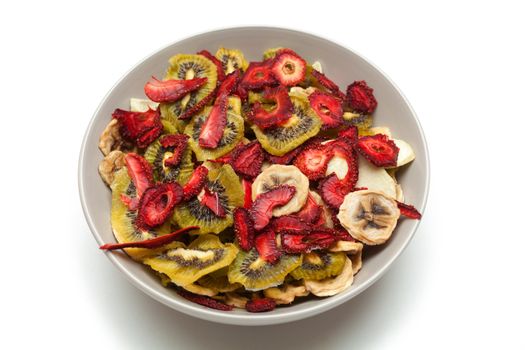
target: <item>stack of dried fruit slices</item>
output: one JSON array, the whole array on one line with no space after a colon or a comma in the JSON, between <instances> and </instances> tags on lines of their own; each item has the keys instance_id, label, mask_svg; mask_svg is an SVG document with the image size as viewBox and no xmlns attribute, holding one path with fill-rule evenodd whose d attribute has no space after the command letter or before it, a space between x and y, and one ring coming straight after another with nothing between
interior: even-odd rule
<instances>
[{"instance_id":1,"label":"stack of dried fruit slices","mask_svg":"<svg viewBox=\"0 0 525 350\"><path fill-rule=\"evenodd\" d=\"M152 79L145 84L145 93L150 100L131 99L130 111L116 109L109 124L101 135L99 146L105 157L99 167L99 172L112 191L111 223L117 243L103 245L102 250L124 249L131 258L148 266L157 273L165 286L174 288L180 295L199 304L225 311L237 307L253 312L268 311L310 294L320 297L332 296L349 288L362 263L361 256L364 246L383 244L390 238L401 215L418 220L421 216L414 207L403 203L403 192L395 177L396 170L415 159L414 152L408 143L392 138L389 127L372 127L372 115L377 105L372 89L363 80L351 83L344 94L323 72L319 62L309 64L293 50L285 48L267 49L261 62L248 62L240 50L220 48L214 56L207 51L190 54L179 54L172 57L164 80Z\"/></svg>"}]
</instances>

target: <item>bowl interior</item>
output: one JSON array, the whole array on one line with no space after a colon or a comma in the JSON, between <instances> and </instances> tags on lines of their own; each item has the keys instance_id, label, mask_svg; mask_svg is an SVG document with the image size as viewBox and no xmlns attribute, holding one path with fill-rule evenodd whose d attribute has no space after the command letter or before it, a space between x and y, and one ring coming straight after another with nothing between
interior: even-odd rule
<instances>
[{"instance_id":1,"label":"bowl interior","mask_svg":"<svg viewBox=\"0 0 525 350\"><path fill-rule=\"evenodd\" d=\"M261 60L263 49L280 46L292 48L310 62L317 60L321 62L325 73L342 88L355 80L365 80L373 89L379 104L374 116L374 125L389 125L395 137L408 141L416 152L416 160L399 174L398 180L402 185L407 202L423 209L427 196L429 175L427 151L424 136L416 116L401 93L385 75L359 55L341 46L323 38L301 32L277 28L247 27L221 30L198 35L175 43L153 54L135 67L120 80L102 101L87 130L81 152L79 167L79 183L81 200L87 220L95 238L99 244L114 241L110 223L110 191L103 183L98 174L98 164L103 157L97 147L99 136L109 121L112 111L116 108L128 109L131 96L144 98L143 85L151 76L162 77L167 67L168 59L176 53L192 53L204 49L214 52L221 46L241 49L249 60ZM249 314L242 310L225 313L205 308L182 299L172 290L162 287L155 275L123 254L108 253L108 257L134 284L159 301L177 310L200 318L223 323L246 325L258 325L282 323L311 316L334 307L360 293L380 277L409 242L417 227L419 221L401 220L388 244L372 250L366 255L362 270L357 274L353 286L345 292L330 298L310 300L287 307L279 308L269 314Z\"/></svg>"}]
</instances>

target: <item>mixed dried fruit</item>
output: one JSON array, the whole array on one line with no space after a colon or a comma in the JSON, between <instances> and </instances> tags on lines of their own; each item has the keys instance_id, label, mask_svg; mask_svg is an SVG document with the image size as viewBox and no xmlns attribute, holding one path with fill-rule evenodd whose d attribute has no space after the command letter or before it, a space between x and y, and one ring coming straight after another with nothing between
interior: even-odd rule
<instances>
[{"instance_id":1,"label":"mixed dried fruit","mask_svg":"<svg viewBox=\"0 0 525 350\"><path fill-rule=\"evenodd\" d=\"M265 51L261 61L249 62L240 50L221 48L214 55L206 50L193 54L180 54L172 57L164 80L153 78L145 84L144 91L149 100L131 99L130 110L116 109L101 137L99 146L105 157L98 168L102 178L112 189L111 223L116 241L99 247L108 251L122 249L133 259L148 266L159 275L162 284L175 289L181 297L206 307L224 311L242 307L249 312L266 312L309 296L328 297L350 288L356 273L361 269L363 247L387 243L401 217L420 220L421 215L414 206L405 203L402 189L395 177L396 170L414 160L415 154L407 142L393 138L388 127L372 127L372 115L378 104L373 91L364 80L349 84L345 92L323 72L319 61L311 64L290 48L276 48Z\"/></svg>"}]
</instances>

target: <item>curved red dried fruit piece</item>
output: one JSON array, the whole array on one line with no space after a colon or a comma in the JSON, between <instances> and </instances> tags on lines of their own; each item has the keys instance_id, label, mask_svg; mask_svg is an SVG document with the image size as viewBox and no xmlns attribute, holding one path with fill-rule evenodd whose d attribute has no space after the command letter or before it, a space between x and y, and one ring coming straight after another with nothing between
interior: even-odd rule
<instances>
[{"instance_id":1,"label":"curved red dried fruit piece","mask_svg":"<svg viewBox=\"0 0 525 350\"><path fill-rule=\"evenodd\" d=\"M348 169L346 174L342 181L349 187L350 191L353 190L358 180L358 159L356 151L352 148L353 144L349 139L345 137L341 137L330 143L328 145L332 150L334 158L336 156L342 158L346 160Z\"/></svg>"},{"instance_id":2,"label":"curved red dried fruit piece","mask_svg":"<svg viewBox=\"0 0 525 350\"><path fill-rule=\"evenodd\" d=\"M331 174L320 182L319 187L319 191L322 198L328 205L334 208L339 208L343 202L344 198L351 190L349 184L343 181L339 180L336 174Z\"/></svg>"},{"instance_id":3,"label":"curved red dried fruit piece","mask_svg":"<svg viewBox=\"0 0 525 350\"><path fill-rule=\"evenodd\" d=\"M234 230L235 234L239 247L245 251L248 251L254 247L255 239L255 233L252 220L250 216L248 211L244 208L236 208L233 213L234 226Z\"/></svg>"},{"instance_id":4,"label":"curved red dried fruit piece","mask_svg":"<svg viewBox=\"0 0 525 350\"><path fill-rule=\"evenodd\" d=\"M172 134L161 137L159 141L162 146L167 149L170 149L173 154L168 158L164 162L165 165L169 167L175 167L179 164L186 149L187 148L189 136L182 134Z\"/></svg>"},{"instance_id":5,"label":"curved red dried fruit piece","mask_svg":"<svg viewBox=\"0 0 525 350\"><path fill-rule=\"evenodd\" d=\"M328 163L333 155L332 148L326 145L317 144L313 144L304 148L302 152L297 155L294 161L294 165L311 180L317 180L325 176Z\"/></svg>"},{"instance_id":6,"label":"curved red dried fruit piece","mask_svg":"<svg viewBox=\"0 0 525 350\"><path fill-rule=\"evenodd\" d=\"M184 80L169 80L161 81L152 76L151 80L146 83L144 87L144 91L146 95L150 100L161 103L175 102L179 100L189 93L198 89L204 85L208 81L207 77Z\"/></svg>"},{"instance_id":7,"label":"curved red dried fruit piece","mask_svg":"<svg viewBox=\"0 0 525 350\"><path fill-rule=\"evenodd\" d=\"M275 207L281 206L289 202L294 196L296 191L295 187L288 185L281 185L269 191L259 195L253 203L250 212L252 218L254 222L254 227L257 231L263 229L269 222L272 216L272 212Z\"/></svg>"},{"instance_id":8,"label":"curved red dried fruit piece","mask_svg":"<svg viewBox=\"0 0 525 350\"><path fill-rule=\"evenodd\" d=\"M317 203L313 196L309 192L306 203L300 211L294 214L294 215L302 220L307 223L311 224L317 222L320 217L322 212L322 208Z\"/></svg>"},{"instance_id":9,"label":"curved red dried fruit piece","mask_svg":"<svg viewBox=\"0 0 525 350\"><path fill-rule=\"evenodd\" d=\"M252 62L250 63L238 86L244 90L251 90L263 88L263 87L275 85L277 82L272 74L271 69L274 60L267 60L262 62Z\"/></svg>"},{"instance_id":10,"label":"curved red dried fruit piece","mask_svg":"<svg viewBox=\"0 0 525 350\"><path fill-rule=\"evenodd\" d=\"M309 233L311 229L311 226L298 217L294 216L282 216L272 220L271 226L276 233L287 233L305 235Z\"/></svg>"},{"instance_id":11,"label":"curved red dried fruit piece","mask_svg":"<svg viewBox=\"0 0 525 350\"><path fill-rule=\"evenodd\" d=\"M145 191L139 202L138 215L136 222L139 227L146 228L152 228L162 224L172 215L174 208L183 198L183 191L181 186L176 183L162 183L149 188Z\"/></svg>"},{"instance_id":12,"label":"curved red dried fruit piece","mask_svg":"<svg viewBox=\"0 0 525 350\"><path fill-rule=\"evenodd\" d=\"M402 215L408 218L413 219L419 220L422 216L416 208L412 205L407 204L397 201L397 205L400 210L401 214Z\"/></svg>"},{"instance_id":13,"label":"curved red dried fruit piece","mask_svg":"<svg viewBox=\"0 0 525 350\"><path fill-rule=\"evenodd\" d=\"M262 107L261 103L257 102L253 105L251 112L249 114L249 119L255 124L261 128L267 128L284 122L292 116L293 109L293 105L289 96L286 88L282 86L274 88L265 88L262 96L266 99L275 101L276 105L272 110L268 111Z\"/></svg>"},{"instance_id":14,"label":"curved red dried fruit piece","mask_svg":"<svg viewBox=\"0 0 525 350\"><path fill-rule=\"evenodd\" d=\"M267 159L273 164L289 165L295 158L302 150L303 149L302 145L290 151L282 156L275 156L267 153Z\"/></svg>"},{"instance_id":15,"label":"curved red dried fruit piece","mask_svg":"<svg viewBox=\"0 0 525 350\"><path fill-rule=\"evenodd\" d=\"M225 217L226 215L226 211L225 209L220 202L219 196L218 193L211 192L207 187L204 187L204 193L201 199L200 200L201 204L207 207L217 216L221 218Z\"/></svg>"},{"instance_id":16,"label":"curved red dried fruit piece","mask_svg":"<svg viewBox=\"0 0 525 350\"><path fill-rule=\"evenodd\" d=\"M194 105L186 110L177 118L183 120L188 119L190 118L201 110L212 101L215 96L217 89L215 89L207 95Z\"/></svg>"},{"instance_id":17,"label":"curved red dried fruit piece","mask_svg":"<svg viewBox=\"0 0 525 350\"><path fill-rule=\"evenodd\" d=\"M202 189L206 183L207 179L208 170L204 165L200 165L193 172L191 177L188 182L184 185L183 190L183 196L186 201L199 194Z\"/></svg>"},{"instance_id":18,"label":"curved red dried fruit piece","mask_svg":"<svg viewBox=\"0 0 525 350\"><path fill-rule=\"evenodd\" d=\"M201 228L198 226L188 226L190 227L183 228L171 233L160 236L154 238L141 241L130 242L120 243L111 243L105 244L99 247L99 249L111 251L114 250L128 248L140 248L153 249L161 247L174 241L188 231Z\"/></svg>"},{"instance_id":19,"label":"curved red dried fruit piece","mask_svg":"<svg viewBox=\"0 0 525 350\"><path fill-rule=\"evenodd\" d=\"M347 87L346 102L351 109L356 112L369 114L373 113L377 106L377 101L373 94L373 89L369 87L365 81L355 81Z\"/></svg>"},{"instance_id":20,"label":"curved red dried fruit piece","mask_svg":"<svg viewBox=\"0 0 525 350\"><path fill-rule=\"evenodd\" d=\"M223 95L217 98L206 120L202 126L198 141L200 146L206 148L216 148L223 135L227 120L227 107L228 103L227 96Z\"/></svg>"},{"instance_id":21,"label":"curved red dried fruit piece","mask_svg":"<svg viewBox=\"0 0 525 350\"><path fill-rule=\"evenodd\" d=\"M339 131L338 135L339 137L347 139L352 145L356 143L358 139L358 129L354 124L346 129Z\"/></svg>"},{"instance_id":22,"label":"curved red dried fruit piece","mask_svg":"<svg viewBox=\"0 0 525 350\"><path fill-rule=\"evenodd\" d=\"M122 193L120 195L120 200L127 206L130 211L134 211L138 209L139 202L139 198L137 197L132 198Z\"/></svg>"},{"instance_id":23,"label":"curved red dried fruit piece","mask_svg":"<svg viewBox=\"0 0 525 350\"><path fill-rule=\"evenodd\" d=\"M233 306L228 305L223 303L219 301L206 296L194 294L183 289L177 289L177 293L184 298L188 300L206 307L218 310L225 311L229 311L233 310Z\"/></svg>"},{"instance_id":24,"label":"curved red dried fruit piece","mask_svg":"<svg viewBox=\"0 0 525 350\"><path fill-rule=\"evenodd\" d=\"M230 163L233 168L235 172L244 177L251 178L249 179L256 177L261 171L262 164L264 159L264 154L261 146L259 142L254 141L236 149L233 153Z\"/></svg>"},{"instance_id":25,"label":"curved red dried fruit piece","mask_svg":"<svg viewBox=\"0 0 525 350\"><path fill-rule=\"evenodd\" d=\"M298 84L303 81L306 75L306 61L291 49L283 49L278 52L273 61L272 68L271 70L275 78L284 86L293 86Z\"/></svg>"},{"instance_id":26,"label":"curved red dried fruit piece","mask_svg":"<svg viewBox=\"0 0 525 350\"><path fill-rule=\"evenodd\" d=\"M308 235L286 234L281 234L281 244L284 251L291 254L302 253L307 253L316 250L326 249L339 239L336 231L329 229L317 228Z\"/></svg>"},{"instance_id":27,"label":"curved red dried fruit piece","mask_svg":"<svg viewBox=\"0 0 525 350\"><path fill-rule=\"evenodd\" d=\"M217 94L218 98L231 95L234 90L235 92L237 88L237 84L239 83L240 76L240 72L239 70L235 70L235 71L231 73L227 76L226 77L219 87L217 91Z\"/></svg>"},{"instance_id":28,"label":"curved red dried fruit piece","mask_svg":"<svg viewBox=\"0 0 525 350\"><path fill-rule=\"evenodd\" d=\"M261 233L255 237L255 246L261 259L271 264L275 263L281 258L282 252L278 249L276 241L276 237L275 233L272 229L268 228Z\"/></svg>"},{"instance_id":29,"label":"curved red dried fruit piece","mask_svg":"<svg viewBox=\"0 0 525 350\"><path fill-rule=\"evenodd\" d=\"M208 51L206 50L202 50L196 53L199 55L201 55L207 58L211 61L213 62L217 69L217 79L220 83L224 80L225 76L224 70L222 68L222 63L214 56Z\"/></svg>"},{"instance_id":30,"label":"curved red dried fruit piece","mask_svg":"<svg viewBox=\"0 0 525 350\"><path fill-rule=\"evenodd\" d=\"M342 100L329 94L317 90L308 96L311 107L316 113L322 121L323 125L323 129L334 128L340 126L343 122L343 117L342 119L343 111Z\"/></svg>"},{"instance_id":31,"label":"curved red dried fruit piece","mask_svg":"<svg viewBox=\"0 0 525 350\"><path fill-rule=\"evenodd\" d=\"M255 313L262 312L266 312L274 310L276 306L276 302L272 299L268 298L260 298L262 299L257 299L249 300L246 304L246 310L249 312Z\"/></svg>"},{"instance_id":32,"label":"curved red dried fruit piece","mask_svg":"<svg viewBox=\"0 0 525 350\"><path fill-rule=\"evenodd\" d=\"M243 178L242 180L242 184L244 192L244 203L243 207L247 209L251 208L253 202L252 201L252 182Z\"/></svg>"},{"instance_id":33,"label":"curved red dried fruit piece","mask_svg":"<svg viewBox=\"0 0 525 350\"><path fill-rule=\"evenodd\" d=\"M378 167L396 166L399 149L394 142L385 135L381 134L370 136L360 137L355 146L356 150L364 157L373 164Z\"/></svg>"},{"instance_id":34,"label":"curved red dried fruit piece","mask_svg":"<svg viewBox=\"0 0 525 350\"><path fill-rule=\"evenodd\" d=\"M320 85L325 88L332 94L337 97L343 100L345 99L345 95L333 81L328 78L322 73L314 69L312 69L311 73Z\"/></svg>"},{"instance_id":35,"label":"curved red dried fruit piece","mask_svg":"<svg viewBox=\"0 0 525 350\"><path fill-rule=\"evenodd\" d=\"M157 138L161 133L163 129L163 126L160 120L160 111L151 109L145 112L131 112L120 109L116 109L112 114L113 118L118 120L120 126L119 131L125 139L136 144L140 148L145 148Z\"/></svg>"},{"instance_id":36,"label":"curved red dried fruit piece","mask_svg":"<svg viewBox=\"0 0 525 350\"><path fill-rule=\"evenodd\" d=\"M308 252L308 244L303 241L304 236L296 234L281 234L281 244L282 248L286 253L293 254Z\"/></svg>"},{"instance_id":37,"label":"curved red dried fruit piece","mask_svg":"<svg viewBox=\"0 0 525 350\"><path fill-rule=\"evenodd\" d=\"M341 227L337 227L335 230L335 235L337 238L337 240L348 241L355 241L355 240L350 234L347 230Z\"/></svg>"},{"instance_id":38,"label":"curved red dried fruit piece","mask_svg":"<svg viewBox=\"0 0 525 350\"><path fill-rule=\"evenodd\" d=\"M140 155L133 153L127 153L124 159L127 169L128 174L130 178L136 189L136 194L139 199L147 189L153 185L153 172L150 163Z\"/></svg>"}]
</instances>

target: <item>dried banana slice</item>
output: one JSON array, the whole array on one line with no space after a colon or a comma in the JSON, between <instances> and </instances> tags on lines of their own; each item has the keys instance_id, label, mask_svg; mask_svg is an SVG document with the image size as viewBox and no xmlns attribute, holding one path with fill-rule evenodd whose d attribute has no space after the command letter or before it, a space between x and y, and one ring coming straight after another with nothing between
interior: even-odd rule
<instances>
[{"instance_id":1,"label":"dried banana slice","mask_svg":"<svg viewBox=\"0 0 525 350\"><path fill-rule=\"evenodd\" d=\"M362 188L366 188L369 190L381 192L392 198L396 198L396 182L388 173L384 168L377 167L369 162L363 157L359 156L358 162L359 170L359 176L355 187Z\"/></svg>"},{"instance_id":2,"label":"dried banana slice","mask_svg":"<svg viewBox=\"0 0 525 350\"><path fill-rule=\"evenodd\" d=\"M397 224L400 212L394 199L390 198L379 192L367 190L352 192L345 196L344 201L337 216L341 223L354 238L369 245L377 245L386 242L390 237Z\"/></svg>"},{"instance_id":3,"label":"dried banana slice","mask_svg":"<svg viewBox=\"0 0 525 350\"><path fill-rule=\"evenodd\" d=\"M300 297L307 296L309 292L303 284L297 285L285 283L285 284L279 287L274 287L263 290L265 297L271 298L276 301L277 305L286 304L290 304L294 301L296 297Z\"/></svg>"},{"instance_id":4,"label":"dried banana slice","mask_svg":"<svg viewBox=\"0 0 525 350\"><path fill-rule=\"evenodd\" d=\"M276 164L268 167L257 176L252 185L252 199L255 200L258 195L266 192L280 185L286 184L296 187L296 193L292 199L286 204L273 210L273 216L281 216L290 214L299 211L306 202L309 191L309 180L297 167L290 165L280 165Z\"/></svg>"},{"instance_id":5,"label":"dried banana slice","mask_svg":"<svg viewBox=\"0 0 525 350\"><path fill-rule=\"evenodd\" d=\"M364 245L360 242L344 241L339 241L329 248L329 252L345 252L349 257L352 262L352 267L354 276L362 267L362 253Z\"/></svg>"},{"instance_id":6,"label":"dried banana slice","mask_svg":"<svg viewBox=\"0 0 525 350\"><path fill-rule=\"evenodd\" d=\"M410 145L406 142L404 140L396 139L392 139L396 145L399 149L398 157L397 159L396 166L394 167L399 167L407 164L414 160L416 156L414 151Z\"/></svg>"},{"instance_id":7,"label":"dried banana slice","mask_svg":"<svg viewBox=\"0 0 525 350\"><path fill-rule=\"evenodd\" d=\"M323 297L332 296L340 293L350 287L353 282L353 274L352 262L347 256L342 272L338 276L318 281L310 280L305 280L304 282L306 289L316 296Z\"/></svg>"},{"instance_id":8,"label":"dried banana slice","mask_svg":"<svg viewBox=\"0 0 525 350\"><path fill-rule=\"evenodd\" d=\"M157 109L159 103L154 102L150 100L144 99L135 98L131 98L130 101L130 111L135 112L145 112L149 110L147 109Z\"/></svg>"},{"instance_id":9,"label":"dried banana slice","mask_svg":"<svg viewBox=\"0 0 525 350\"><path fill-rule=\"evenodd\" d=\"M114 173L126 165L124 159L125 154L118 150L114 150L109 153L99 164L99 173L103 180L107 185L111 185L115 177Z\"/></svg>"}]
</instances>

